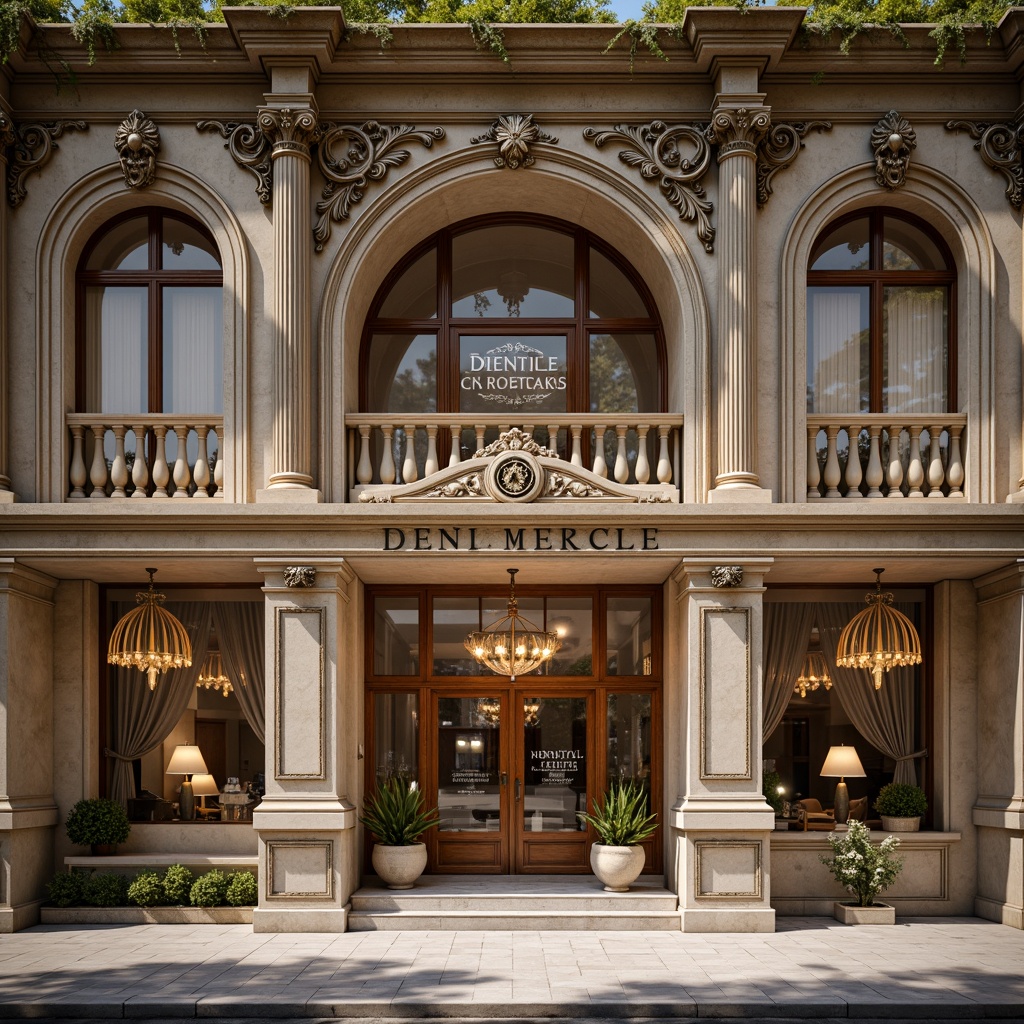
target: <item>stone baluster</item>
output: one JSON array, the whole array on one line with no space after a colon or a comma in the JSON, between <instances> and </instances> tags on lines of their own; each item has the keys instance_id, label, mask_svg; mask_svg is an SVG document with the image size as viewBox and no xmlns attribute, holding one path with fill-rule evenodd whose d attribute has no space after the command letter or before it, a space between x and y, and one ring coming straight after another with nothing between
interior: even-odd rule
<instances>
[{"instance_id":1,"label":"stone baluster","mask_svg":"<svg viewBox=\"0 0 1024 1024\"><path fill-rule=\"evenodd\" d=\"M912 425L909 429L910 439L910 460L907 473L907 481L910 489L908 497L924 497L921 488L925 478L921 450L921 437L922 427Z\"/></svg>"},{"instance_id":2,"label":"stone baluster","mask_svg":"<svg viewBox=\"0 0 1024 1024\"><path fill-rule=\"evenodd\" d=\"M116 498L127 497L125 488L129 479L125 451L125 437L127 428L123 425L117 424L112 427L115 439L115 453L110 472L110 478L114 488L111 497Z\"/></svg>"},{"instance_id":3,"label":"stone baluster","mask_svg":"<svg viewBox=\"0 0 1024 1024\"><path fill-rule=\"evenodd\" d=\"M580 467L583 465L582 456L582 447L581 443L582 425L571 424L572 444L572 452L570 460L570 464Z\"/></svg>"},{"instance_id":4,"label":"stone baluster","mask_svg":"<svg viewBox=\"0 0 1024 1024\"><path fill-rule=\"evenodd\" d=\"M381 427L383 438L383 447L380 468L380 481L384 484L393 484L396 479L396 468L393 451L393 425L386 424Z\"/></svg>"},{"instance_id":5,"label":"stone baluster","mask_svg":"<svg viewBox=\"0 0 1024 1024\"><path fill-rule=\"evenodd\" d=\"M90 498L95 499L105 499L108 474L105 457L104 446L106 427L101 425L92 427L94 441L93 446L93 455L91 463L89 476L92 487Z\"/></svg>"},{"instance_id":6,"label":"stone baluster","mask_svg":"<svg viewBox=\"0 0 1024 1024\"><path fill-rule=\"evenodd\" d=\"M403 483L412 483L418 479L418 472L415 449L416 429L415 425L407 425L402 428L405 436L405 455L402 467L402 475Z\"/></svg>"},{"instance_id":7,"label":"stone baluster","mask_svg":"<svg viewBox=\"0 0 1024 1024\"><path fill-rule=\"evenodd\" d=\"M841 496L838 486L842 478L838 457L837 440L840 426L830 424L826 427L827 445L827 451L823 477L827 488L825 498L840 498Z\"/></svg>"},{"instance_id":8,"label":"stone baluster","mask_svg":"<svg viewBox=\"0 0 1024 1024\"><path fill-rule=\"evenodd\" d=\"M889 490L887 497L891 499L898 499L902 497L903 468L899 445L902 427L894 424L889 429L889 457L887 475Z\"/></svg>"},{"instance_id":9,"label":"stone baluster","mask_svg":"<svg viewBox=\"0 0 1024 1024\"><path fill-rule=\"evenodd\" d=\"M669 453L669 445L668 440L671 427L667 426L659 426L659 455L657 467L657 477L659 482L663 484L671 482L672 478L672 466Z\"/></svg>"},{"instance_id":10,"label":"stone baluster","mask_svg":"<svg viewBox=\"0 0 1024 1024\"><path fill-rule=\"evenodd\" d=\"M270 142L273 176L274 281L271 323L274 331L274 392L275 408L271 468L265 500L281 500L282 495L271 492L285 490L308 491L313 499L320 497L313 489L312 461L313 415L313 351L311 321L311 252L310 145L318 134L317 113L310 96L306 107L293 108L289 102L260 108L257 125Z\"/></svg>"},{"instance_id":11,"label":"stone baluster","mask_svg":"<svg viewBox=\"0 0 1024 1024\"><path fill-rule=\"evenodd\" d=\"M595 447L595 455L593 465L593 471L596 475L604 478L608 478L608 471L605 457L604 440L607 427L604 425L598 425L594 427Z\"/></svg>"},{"instance_id":12,"label":"stone baluster","mask_svg":"<svg viewBox=\"0 0 1024 1024\"><path fill-rule=\"evenodd\" d=\"M154 498L168 498L167 486L171 479L170 472L166 459L166 427L158 424L154 429L156 440L156 450L153 462L152 478L154 485Z\"/></svg>"},{"instance_id":13,"label":"stone baluster","mask_svg":"<svg viewBox=\"0 0 1024 1024\"><path fill-rule=\"evenodd\" d=\"M197 456L193 472L193 477L196 487L192 497L201 499L205 499L209 497L207 489L210 481L210 475L207 441L209 429L206 425L196 425L196 431L198 444L197 451Z\"/></svg>"},{"instance_id":14,"label":"stone baluster","mask_svg":"<svg viewBox=\"0 0 1024 1024\"><path fill-rule=\"evenodd\" d=\"M461 464L461 425L455 424L451 424L449 427L451 438L451 451L448 466L455 466Z\"/></svg>"},{"instance_id":15,"label":"stone baluster","mask_svg":"<svg viewBox=\"0 0 1024 1024\"><path fill-rule=\"evenodd\" d=\"M478 451L484 448L485 434L486 429L484 425L476 425L475 429L476 439L476 450Z\"/></svg>"},{"instance_id":16,"label":"stone baluster","mask_svg":"<svg viewBox=\"0 0 1024 1024\"><path fill-rule=\"evenodd\" d=\"M559 425L556 423L547 425L548 439L547 447L552 451L557 452L558 450L558 441Z\"/></svg>"},{"instance_id":17,"label":"stone baluster","mask_svg":"<svg viewBox=\"0 0 1024 1024\"><path fill-rule=\"evenodd\" d=\"M629 477L629 469L626 446L627 427L623 425L616 425L617 443L616 459L614 464L613 477L618 483L625 484Z\"/></svg>"},{"instance_id":18,"label":"stone baluster","mask_svg":"<svg viewBox=\"0 0 1024 1024\"><path fill-rule=\"evenodd\" d=\"M426 427L427 438L428 442L424 473L425 478L429 477L435 474L439 471L439 462L437 452L436 439L438 430L437 426L428 424Z\"/></svg>"},{"instance_id":19,"label":"stone baluster","mask_svg":"<svg viewBox=\"0 0 1024 1024\"><path fill-rule=\"evenodd\" d=\"M927 477L929 487L928 498L943 498L942 487L945 480L945 470L942 463L940 441L943 427L937 425L929 427L929 439L930 437Z\"/></svg>"},{"instance_id":20,"label":"stone baluster","mask_svg":"<svg viewBox=\"0 0 1024 1024\"><path fill-rule=\"evenodd\" d=\"M865 478L869 488L867 498L875 498L884 496L880 488L884 478L883 470L881 461L880 446L881 425L873 425L869 428L869 451L867 469Z\"/></svg>"},{"instance_id":21,"label":"stone baluster","mask_svg":"<svg viewBox=\"0 0 1024 1024\"><path fill-rule=\"evenodd\" d=\"M74 425L70 428L73 439L73 448L69 474L72 489L69 494L69 498L85 498L84 486L88 479L84 456L84 443L85 427L81 425Z\"/></svg>"},{"instance_id":22,"label":"stone baluster","mask_svg":"<svg viewBox=\"0 0 1024 1024\"><path fill-rule=\"evenodd\" d=\"M370 456L370 443L371 427L366 424L360 424L358 428L360 439L360 452L356 472L356 478L359 484L364 485L372 483L373 471Z\"/></svg>"},{"instance_id":23,"label":"stone baluster","mask_svg":"<svg viewBox=\"0 0 1024 1024\"><path fill-rule=\"evenodd\" d=\"M961 452L961 433L963 428L959 426L950 426L949 431L949 451L947 471L946 476L950 489L948 497L957 498L964 496L962 488L965 478L965 472Z\"/></svg>"},{"instance_id":24,"label":"stone baluster","mask_svg":"<svg viewBox=\"0 0 1024 1024\"><path fill-rule=\"evenodd\" d=\"M848 441L845 481L847 488L846 498L855 499L861 497L859 489L863 476L859 450L859 441L860 427L856 425L851 425L846 428Z\"/></svg>"},{"instance_id":25,"label":"stone baluster","mask_svg":"<svg viewBox=\"0 0 1024 1024\"><path fill-rule=\"evenodd\" d=\"M187 444L189 429L188 425L175 425L173 429L177 437L176 456L173 472L173 481L175 485L174 498L180 499L188 498L188 488L191 481L191 475L187 459Z\"/></svg>"},{"instance_id":26,"label":"stone baluster","mask_svg":"<svg viewBox=\"0 0 1024 1024\"><path fill-rule=\"evenodd\" d=\"M650 425L642 424L637 426L638 444L638 453L635 468L635 477L638 484L647 484L650 478L650 466L648 457L647 442Z\"/></svg>"},{"instance_id":27,"label":"stone baluster","mask_svg":"<svg viewBox=\"0 0 1024 1024\"><path fill-rule=\"evenodd\" d=\"M814 425L808 425L807 430L807 500L819 499L820 495L818 488L821 478L821 473L817 457L817 436L820 429Z\"/></svg>"},{"instance_id":28,"label":"stone baluster","mask_svg":"<svg viewBox=\"0 0 1024 1024\"><path fill-rule=\"evenodd\" d=\"M216 459L213 471L213 487L214 485L213 497L223 496L223 459L222 455L223 449L223 437L218 435L218 443ZM223 434L223 427L221 427L221 434Z\"/></svg>"},{"instance_id":29,"label":"stone baluster","mask_svg":"<svg viewBox=\"0 0 1024 1024\"><path fill-rule=\"evenodd\" d=\"M135 457L132 469L131 476L134 487L133 498L146 498L149 479L149 473L147 464L145 447L146 427L142 424L137 424L132 427L135 438Z\"/></svg>"}]
</instances>

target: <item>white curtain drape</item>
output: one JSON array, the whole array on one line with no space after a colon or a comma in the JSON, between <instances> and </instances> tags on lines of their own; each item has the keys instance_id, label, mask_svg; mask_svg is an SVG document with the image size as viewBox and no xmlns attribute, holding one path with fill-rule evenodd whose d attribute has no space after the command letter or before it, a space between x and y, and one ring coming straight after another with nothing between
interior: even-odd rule
<instances>
[{"instance_id":1,"label":"white curtain drape","mask_svg":"<svg viewBox=\"0 0 1024 1024\"><path fill-rule=\"evenodd\" d=\"M261 742L265 742L265 680L264 667L265 657L264 634L265 611L263 603L245 602L213 603L213 621L225 670L232 682L234 694L250 727Z\"/></svg>"},{"instance_id":2,"label":"white curtain drape","mask_svg":"<svg viewBox=\"0 0 1024 1024\"><path fill-rule=\"evenodd\" d=\"M817 605L817 623L822 646L833 676L833 689L851 722L870 744L896 762L894 777L895 782L917 783L916 759L927 756L927 750L914 750L915 723L914 670L895 668L884 675L882 688L876 692L872 676L867 670L836 667L835 663L838 640L844 626L865 607L864 603L822 603ZM909 604L895 604L896 608L909 616L913 614L914 606Z\"/></svg>"},{"instance_id":3,"label":"white curtain drape","mask_svg":"<svg viewBox=\"0 0 1024 1024\"><path fill-rule=\"evenodd\" d=\"M189 413L218 414L223 411L222 306L221 288L167 288L163 289L164 408L169 411Z\"/></svg>"},{"instance_id":4,"label":"white curtain drape","mask_svg":"<svg viewBox=\"0 0 1024 1024\"><path fill-rule=\"evenodd\" d=\"M164 606L186 627L192 647L192 666L160 673L155 691L149 689L146 674L134 669L116 668L112 690L112 727L111 744L104 752L111 762L109 797L125 806L136 794L132 762L158 747L171 732L187 708L205 658L209 641L211 616L210 603L194 601L168 604ZM132 606L126 604L115 607L115 614L122 615Z\"/></svg>"},{"instance_id":5,"label":"white curtain drape","mask_svg":"<svg viewBox=\"0 0 1024 1024\"><path fill-rule=\"evenodd\" d=\"M85 301L86 387L87 410L91 412L135 413L148 411L147 350L147 294L145 288L88 288Z\"/></svg>"},{"instance_id":6,"label":"white curtain drape","mask_svg":"<svg viewBox=\"0 0 1024 1024\"><path fill-rule=\"evenodd\" d=\"M861 334L867 325L862 322L862 297L860 289L838 290L810 289L809 294L808 324L810 335L809 357L811 365L814 393L814 413L848 413L860 410L862 386Z\"/></svg>"},{"instance_id":7,"label":"white curtain drape","mask_svg":"<svg viewBox=\"0 0 1024 1024\"><path fill-rule=\"evenodd\" d=\"M905 287L887 287L884 308L887 370L885 384L885 411L911 414L943 411L946 407L946 372L945 343L946 339L945 290L941 288Z\"/></svg>"},{"instance_id":8,"label":"white curtain drape","mask_svg":"<svg viewBox=\"0 0 1024 1024\"><path fill-rule=\"evenodd\" d=\"M799 675L803 659L808 649L815 616L815 606L808 602L766 602L763 607L763 643L764 653L762 731L762 741L766 741L778 726L793 695L795 681Z\"/></svg>"}]
</instances>

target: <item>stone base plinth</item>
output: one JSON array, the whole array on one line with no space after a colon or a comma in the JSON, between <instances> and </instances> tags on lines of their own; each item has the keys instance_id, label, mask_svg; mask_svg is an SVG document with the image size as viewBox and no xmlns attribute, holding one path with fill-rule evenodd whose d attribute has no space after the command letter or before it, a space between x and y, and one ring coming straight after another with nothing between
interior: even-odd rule
<instances>
[{"instance_id":1,"label":"stone base plinth","mask_svg":"<svg viewBox=\"0 0 1024 1024\"><path fill-rule=\"evenodd\" d=\"M868 907L863 907L853 904L838 902L834 904L834 918L841 923L855 925L864 924L891 925L895 924L895 907L878 903Z\"/></svg>"}]
</instances>

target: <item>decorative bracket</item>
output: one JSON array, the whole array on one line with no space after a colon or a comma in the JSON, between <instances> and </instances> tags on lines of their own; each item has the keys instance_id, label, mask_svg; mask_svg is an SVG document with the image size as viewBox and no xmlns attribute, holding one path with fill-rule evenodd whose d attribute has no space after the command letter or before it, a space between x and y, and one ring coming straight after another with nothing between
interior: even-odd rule
<instances>
[{"instance_id":1,"label":"decorative bracket","mask_svg":"<svg viewBox=\"0 0 1024 1024\"><path fill-rule=\"evenodd\" d=\"M273 180L270 141L256 123L232 122L222 122L211 120L197 122L197 130L201 132L216 131L226 140L224 148L228 149L235 162L255 176L258 183L255 190L262 205L271 205Z\"/></svg>"},{"instance_id":2,"label":"decorative bracket","mask_svg":"<svg viewBox=\"0 0 1024 1024\"><path fill-rule=\"evenodd\" d=\"M0 129L0 141L8 150L7 185L7 200L11 207L17 207L27 196L26 180L29 173L40 169L48 163L54 152L59 147L56 141L66 131L88 131L88 124L83 120L44 122L16 125L4 116Z\"/></svg>"},{"instance_id":3,"label":"decorative bracket","mask_svg":"<svg viewBox=\"0 0 1024 1024\"><path fill-rule=\"evenodd\" d=\"M876 170L875 179L879 185L893 191L903 185L910 161L911 152L916 148L916 134L910 123L895 110L891 110L878 121L871 132L870 143L874 153Z\"/></svg>"},{"instance_id":4,"label":"decorative bracket","mask_svg":"<svg viewBox=\"0 0 1024 1024\"><path fill-rule=\"evenodd\" d=\"M592 142L599 148L609 141L614 141L627 147L619 151L619 158L629 166L635 168L644 180L656 180L664 196L678 212L681 220L696 223L698 236L707 252L713 252L715 230L709 221L714 205L707 199L701 181L710 164L711 150L704 125L683 125L667 126L663 121L654 121L646 125L617 125L610 131L600 132L588 126L583 133L585 139ZM689 156L682 156L679 147L680 141L693 149Z\"/></svg>"},{"instance_id":5,"label":"decorative bracket","mask_svg":"<svg viewBox=\"0 0 1024 1024\"><path fill-rule=\"evenodd\" d=\"M757 146L756 157L756 186L758 208L764 208L773 192L771 181L775 174L791 165L804 145L803 140L810 131L831 131L832 123L828 121L814 120L805 122L783 122L772 124Z\"/></svg>"},{"instance_id":6,"label":"decorative bracket","mask_svg":"<svg viewBox=\"0 0 1024 1024\"><path fill-rule=\"evenodd\" d=\"M515 170L521 167L530 167L536 160L529 150L530 145L537 142L557 144L558 139L542 131L535 122L532 114L505 114L494 121L487 132L470 140L472 146L486 142L497 142L500 154L493 159L495 167Z\"/></svg>"},{"instance_id":7,"label":"decorative bracket","mask_svg":"<svg viewBox=\"0 0 1024 1024\"><path fill-rule=\"evenodd\" d=\"M159 131L154 121L138 109L134 109L119 126L115 134L115 145L127 187L134 189L142 189L151 184L155 177L156 169L156 154L160 147Z\"/></svg>"},{"instance_id":8,"label":"decorative bracket","mask_svg":"<svg viewBox=\"0 0 1024 1024\"><path fill-rule=\"evenodd\" d=\"M420 132L413 125L383 125L375 121L367 121L361 126L327 124L319 141L318 159L321 170L328 180L315 209L319 217L314 228L315 248L319 253L330 235L332 222L347 220L352 206L361 201L370 182L381 181L386 177L390 168L404 164L411 154L408 150L393 148L400 142L415 141L429 149L436 140L445 139L445 130L440 127Z\"/></svg>"},{"instance_id":9,"label":"decorative bracket","mask_svg":"<svg viewBox=\"0 0 1024 1024\"><path fill-rule=\"evenodd\" d=\"M955 132L962 128L966 129L975 143L974 148L978 150L985 164L1002 175L1008 181L1005 193L1011 205L1019 210L1024 199L1024 171L1022 167L1022 144L1024 140L1024 123L988 123L959 120L946 122L946 129Z\"/></svg>"}]
</instances>

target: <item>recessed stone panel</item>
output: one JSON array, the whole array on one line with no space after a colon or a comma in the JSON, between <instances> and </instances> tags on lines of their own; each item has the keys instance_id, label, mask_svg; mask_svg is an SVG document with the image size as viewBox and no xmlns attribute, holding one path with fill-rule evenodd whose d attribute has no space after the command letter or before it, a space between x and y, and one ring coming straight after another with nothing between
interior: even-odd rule
<instances>
[{"instance_id":1,"label":"recessed stone panel","mask_svg":"<svg viewBox=\"0 0 1024 1024\"><path fill-rule=\"evenodd\" d=\"M750 634L750 611L746 608L702 608L700 614L701 639L700 668L701 737L701 778L746 779L751 778L750 735L751 691Z\"/></svg>"},{"instance_id":2,"label":"recessed stone panel","mask_svg":"<svg viewBox=\"0 0 1024 1024\"><path fill-rule=\"evenodd\" d=\"M698 898L737 898L760 899L762 891L761 876L761 846L759 842L715 841L699 841L695 841L695 893Z\"/></svg>"},{"instance_id":3,"label":"recessed stone panel","mask_svg":"<svg viewBox=\"0 0 1024 1024\"><path fill-rule=\"evenodd\" d=\"M279 608L277 612L275 655L276 701L275 776L279 779L325 779L325 733L324 612L323 608L301 609Z\"/></svg>"},{"instance_id":4,"label":"recessed stone panel","mask_svg":"<svg viewBox=\"0 0 1024 1024\"><path fill-rule=\"evenodd\" d=\"M333 844L328 840L268 840L266 844L268 869L267 898L333 898Z\"/></svg>"}]
</instances>

